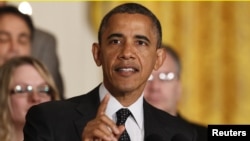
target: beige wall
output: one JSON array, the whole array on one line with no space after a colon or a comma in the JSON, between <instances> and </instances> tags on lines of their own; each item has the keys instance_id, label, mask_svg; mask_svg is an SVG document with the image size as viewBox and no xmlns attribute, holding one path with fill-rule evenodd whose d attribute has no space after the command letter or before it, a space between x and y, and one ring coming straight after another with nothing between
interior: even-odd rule
<instances>
[{"instance_id":1,"label":"beige wall","mask_svg":"<svg viewBox=\"0 0 250 141\"><path fill-rule=\"evenodd\" d=\"M61 63L61 67L60 69L62 73L65 85L65 94L67 98L85 93L92 89L101 82L102 78L101 72L101 68L98 68L95 64L91 53L92 43L97 40L97 36L93 31L88 22L88 15L87 11L88 7L88 2L30 2L33 9L33 13L32 17L34 22L36 26L42 29L45 29L53 33L57 37L58 45L58 53ZM17 5L19 2L8 2Z\"/></svg>"}]
</instances>

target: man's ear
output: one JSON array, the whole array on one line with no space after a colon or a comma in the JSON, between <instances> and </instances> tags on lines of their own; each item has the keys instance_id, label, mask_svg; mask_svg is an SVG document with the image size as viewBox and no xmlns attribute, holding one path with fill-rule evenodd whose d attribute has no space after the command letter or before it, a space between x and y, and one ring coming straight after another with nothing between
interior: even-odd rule
<instances>
[{"instance_id":1,"label":"man's ear","mask_svg":"<svg viewBox=\"0 0 250 141\"><path fill-rule=\"evenodd\" d=\"M97 66L101 66L102 65L100 59L100 47L98 43L93 43L92 48L92 54L95 62Z\"/></svg>"},{"instance_id":2,"label":"man's ear","mask_svg":"<svg viewBox=\"0 0 250 141\"><path fill-rule=\"evenodd\" d=\"M166 57L166 53L163 48L158 48L157 51L157 57L156 62L154 66L154 70L158 70L160 68L164 61Z\"/></svg>"}]
</instances>

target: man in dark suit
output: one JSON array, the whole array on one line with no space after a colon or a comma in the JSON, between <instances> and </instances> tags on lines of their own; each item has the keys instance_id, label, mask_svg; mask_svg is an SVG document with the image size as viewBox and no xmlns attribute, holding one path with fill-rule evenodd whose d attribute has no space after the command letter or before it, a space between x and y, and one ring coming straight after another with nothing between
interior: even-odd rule
<instances>
[{"instance_id":1,"label":"man in dark suit","mask_svg":"<svg viewBox=\"0 0 250 141\"><path fill-rule=\"evenodd\" d=\"M153 13L143 6L135 3L125 3L115 8L106 14L101 23L98 34L98 43L94 43L92 47L92 51L95 62L98 66L102 66L103 74L103 82L89 93L66 100L57 102L51 102L32 107L29 111L26 118L26 124L24 128L24 141L90 141L94 140L103 141L115 141L122 138L126 141L141 141L145 140L164 141L171 141L173 137L180 136L184 137L186 141L196 141L196 132L190 125L175 117L163 111L156 109L145 101L142 94L148 78L153 69L159 69L165 56L161 48L162 36L160 23Z\"/></svg>"},{"instance_id":2,"label":"man in dark suit","mask_svg":"<svg viewBox=\"0 0 250 141\"><path fill-rule=\"evenodd\" d=\"M198 141L207 141L207 127L193 122L191 122L182 117L178 111L178 103L181 97L182 93L181 78L180 80L181 72L181 62L178 54L171 46L163 44L162 46L166 54L166 57L161 67L157 70L152 72L144 91L144 95L146 100L155 107L167 112L172 115L176 116L190 124L197 130L198 136Z\"/></svg>"}]
</instances>

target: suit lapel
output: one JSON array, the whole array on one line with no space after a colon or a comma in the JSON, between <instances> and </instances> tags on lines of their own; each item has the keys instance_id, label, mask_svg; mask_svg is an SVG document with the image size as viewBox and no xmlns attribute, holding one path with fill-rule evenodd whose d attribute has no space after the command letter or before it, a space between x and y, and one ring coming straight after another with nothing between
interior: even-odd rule
<instances>
[{"instance_id":1,"label":"suit lapel","mask_svg":"<svg viewBox=\"0 0 250 141\"><path fill-rule=\"evenodd\" d=\"M143 108L144 112L144 124L145 138L149 135L153 133L152 132L154 131L154 125L155 123L153 117L152 113L153 114L150 107L148 103L144 100L143 106L144 110ZM148 122L149 121L151 122Z\"/></svg>"},{"instance_id":2,"label":"suit lapel","mask_svg":"<svg viewBox=\"0 0 250 141\"><path fill-rule=\"evenodd\" d=\"M76 105L76 110L80 115L79 119L78 119L74 121L77 131L80 136L81 137L83 129L89 121L95 118L100 102L99 95L99 86L93 90L82 97L78 105L77 107Z\"/></svg>"},{"instance_id":3,"label":"suit lapel","mask_svg":"<svg viewBox=\"0 0 250 141\"><path fill-rule=\"evenodd\" d=\"M159 116L158 109L155 108L148 103L147 103L145 99L144 100L144 105L143 103L144 111L144 129L145 133L144 138L145 140L148 136L157 135L157 136L160 135L164 134L164 132L167 133L164 130L164 126L166 126L166 124L164 125L162 121L161 117L157 117Z\"/></svg>"}]
</instances>

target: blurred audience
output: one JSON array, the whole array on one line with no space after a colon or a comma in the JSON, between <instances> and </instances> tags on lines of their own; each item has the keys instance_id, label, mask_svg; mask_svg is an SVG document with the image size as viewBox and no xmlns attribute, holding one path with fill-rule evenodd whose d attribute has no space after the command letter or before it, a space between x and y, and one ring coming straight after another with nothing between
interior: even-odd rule
<instances>
[{"instance_id":1,"label":"blurred audience","mask_svg":"<svg viewBox=\"0 0 250 141\"><path fill-rule=\"evenodd\" d=\"M34 28L34 26L30 17L30 16L21 13L16 7L12 6L6 4L6 2L1 2L0 5L0 66L7 60L13 57L20 56L29 56L31 55L38 59L43 63L44 63L52 75L54 79L59 90L60 95L61 99L64 99L64 87L62 78L61 74L59 70L59 61L56 50L56 40L54 36L50 33L48 33L39 29Z\"/></svg>"},{"instance_id":2,"label":"blurred audience","mask_svg":"<svg viewBox=\"0 0 250 141\"><path fill-rule=\"evenodd\" d=\"M35 27L34 34L34 38L32 42L32 46L31 51L32 56L36 58L46 65L46 66L52 75L54 79L59 90L60 95L61 99L64 99L65 98L64 94L65 94L64 90L64 86L63 79L61 73L59 69L60 67L60 63L59 58L57 54L57 48L56 39L54 35L53 34L43 30L36 28Z\"/></svg>"},{"instance_id":3,"label":"blurred audience","mask_svg":"<svg viewBox=\"0 0 250 141\"><path fill-rule=\"evenodd\" d=\"M10 59L4 64L0 68L0 141L23 141L23 129L25 122L25 117L28 110L31 106L39 104L45 102L53 100L59 100L59 95L58 90L51 75L44 65L41 62L34 58L26 56L21 57L17 57Z\"/></svg>"},{"instance_id":4,"label":"blurred audience","mask_svg":"<svg viewBox=\"0 0 250 141\"><path fill-rule=\"evenodd\" d=\"M188 121L182 117L178 111L178 103L181 97L182 93L182 89L180 77L181 77L181 62L179 56L175 50L171 47L168 45L163 45L164 50L166 54L166 57L162 65L157 71L153 71L149 78L144 91L144 96L147 101L154 106L174 116L176 116L186 121L196 128L196 129L198 133L198 141L206 141L207 139L207 127L202 125L201 125Z\"/></svg>"}]
</instances>

